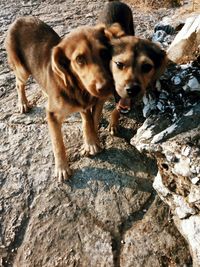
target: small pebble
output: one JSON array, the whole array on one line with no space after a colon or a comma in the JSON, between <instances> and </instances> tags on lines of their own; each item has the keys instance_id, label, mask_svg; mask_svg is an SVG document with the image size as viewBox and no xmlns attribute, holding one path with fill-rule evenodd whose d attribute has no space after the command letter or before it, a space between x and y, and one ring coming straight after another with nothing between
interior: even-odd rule
<instances>
[{"instance_id":1,"label":"small pebble","mask_svg":"<svg viewBox=\"0 0 200 267\"><path fill-rule=\"evenodd\" d=\"M6 92L4 88L2 86L0 89L0 97L2 97Z\"/></svg>"},{"instance_id":2,"label":"small pebble","mask_svg":"<svg viewBox=\"0 0 200 267\"><path fill-rule=\"evenodd\" d=\"M197 177L195 177L191 179L192 183L193 184L197 184L198 183L200 179Z\"/></svg>"},{"instance_id":3,"label":"small pebble","mask_svg":"<svg viewBox=\"0 0 200 267\"><path fill-rule=\"evenodd\" d=\"M164 40L164 39L167 35L165 31L159 30L160 31L156 31L153 35L152 40L154 42L158 42L162 43Z\"/></svg>"},{"instance_id":4,"label":"small pebble","mask_svg":"<svg viewBox=\"0 0 200 267\"><path fill-rule=\"evenodd\" d=\"M179 85L181 82L181 80L179 76L173 76L175 77L171 77L173 78L171 79L174 84L175 85Z\"/></svg>"},{"instance_id":5,"label":"small pebble","mask_svg":"<svg viewBox=\"0 0 200 267\"><path fill-rule=\"evenodd\" d=\"M193 78L189 80L188 85L188 86L190 89L190 91L200 91L200 85L198 81L194 76Z\"/></svg>"}]
</instances>

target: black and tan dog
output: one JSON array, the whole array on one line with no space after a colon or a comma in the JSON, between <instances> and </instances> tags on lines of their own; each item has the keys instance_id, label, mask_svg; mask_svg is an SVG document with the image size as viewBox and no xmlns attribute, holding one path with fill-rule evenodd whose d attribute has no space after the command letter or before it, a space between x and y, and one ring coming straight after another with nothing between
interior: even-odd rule
<instances>
[{"instance_id":1,"label":"black and tan dog","mask_svg":"<svg viewBox=\"0 0 200 267\"><path fill-rule=\"evenodd\" d=\"M68 178L71 174L64 145L61 129L62 122L66 116L73 112L80 112L82 119L83 127L84 149L84 153L94 155L100 151L100 146L97 131L102 106L105 100L111 92L113 88L112 78L106 67L110 60L109 56L107 39L104 32L104 28L100 26L88 27L82 27L75 30L62 39L53 30L53 29L38 19L33 17L23 17L16 20L10 27L5 41L5 45L8 56L8 61L16 76L16 84L18 95L20 112L27 112L29 108L28 101L25 94L25 85L29 76L32 75L41 87L48 97L47 112L47 118L55 159L55 172L60 181Z\"/></svg>"},{"instance_id":2,"label":"black and tan dog","mask_svg":"<svg viewBox=\"0 0 200 267\"><path fill-rule=\"evenodd\" d=\"M165 68L167 60L166 53L156 44L150 41L133 36L134 32L133 19L131 9L124 3L118 1L114 1L106 4L103 11L99 17L99 21L103 22L109 30L112 47L112 58L110 66L114 81L116 93L115 96L116 102L121 101L127 102L125 100L131 98L135 99L142 96L146 91L147 87L153 85L163 72ZM112 113L109 127L112 135L116 134L117 132L118 121L120 116L120 111L117 107Z\"/></svg>"}]
</instances>

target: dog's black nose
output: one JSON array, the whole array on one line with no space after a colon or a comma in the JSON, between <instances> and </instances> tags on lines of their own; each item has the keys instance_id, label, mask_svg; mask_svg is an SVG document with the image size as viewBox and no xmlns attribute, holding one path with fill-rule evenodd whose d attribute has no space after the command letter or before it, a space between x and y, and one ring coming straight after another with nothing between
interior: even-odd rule
<instances>
[{"instance_id":1,"label":"dog's black nose","mask_svg":"<svg viewBox=\"0 0 200 267\"><path fill-rule=\"evenodd\" d=\"M138 95L138 94L141 90L141 87L139 83L133 83L132 85L126 88L126 90L128 94L130 97L134 97Z\"/></svg>"}]
</instances>

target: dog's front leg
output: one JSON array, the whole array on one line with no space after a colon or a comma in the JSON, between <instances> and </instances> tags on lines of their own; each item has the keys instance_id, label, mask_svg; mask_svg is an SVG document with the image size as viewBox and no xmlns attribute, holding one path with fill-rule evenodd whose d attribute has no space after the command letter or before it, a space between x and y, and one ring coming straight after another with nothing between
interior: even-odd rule
<instances>
[{"instance_id":1,"label":"dog's front leg","mask_svg":"<svg viewBox=\"0 0 200 267\"><path fill-rule=\"evenodd\" d=\"M98 100L98 103L97 101L96 105L93 106L92 110L92 114L95 130L97 135L98 135L98 131L101 117L102 113L103 106L105 102L105 100Z\"/></svg>"},{"instance_id":2,"label":"dog's front leg","mask_svg":"<svg viewBox=\"0 0 200 267\"><path fill-rule=\"evenodd\" d=\"M87 111L80 112L82 118L82 122L83 134L84 144L82 154L85 155L94 155L98 153L102 150L100 146L100 144L96 131L92 114L93 113L89 110L85 110Z\"/></svg>"},{"instance_id":3,"label":"dog's front leg","mask_svg":"<svg viewBox=\"0 0 200 267\"><path fill-rule=\"evenodd\" d=\"M52 143L54 156L55 158L55 172L56 178L57 176L60 183L64 180L68 179L71 174L71 170L69 167L64 144L61 129L62 123L62 119L57 116L55 112L49 112L47 109L47 119Z\"/></svg>"},{"instance_id":4,"label":"dog's front leg","mask_svg":"<svg viewBox=\"0 0 200 267\"><path fill-rule=\"evenodd\" d=\"M118 127L120 115L120 111L116 108L112 111L110 120L108 128L110 132L110 134L114 136L115 135L117 135L118 131Z\"/></svg>"}]
</instances>

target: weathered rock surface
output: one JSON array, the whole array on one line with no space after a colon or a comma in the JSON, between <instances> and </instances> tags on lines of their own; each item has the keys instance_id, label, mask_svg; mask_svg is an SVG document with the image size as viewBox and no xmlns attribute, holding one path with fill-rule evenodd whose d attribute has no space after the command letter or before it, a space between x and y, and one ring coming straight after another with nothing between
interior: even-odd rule
<instances>
[{"instance_id":1,"label":"weathered rock surface","mask_svg":"<svg viewBox=\"0 0 200 267\"><path fill-rule=\"evenodd\" d=\"M184 26L181 30L176 36L169 48L168 51L168 58L174 62L181 64L186 63L195 59L197 53L200 54L200 15L195 15L197 16L189 17L186 21Z\"/></svg>"},{"instance_id":2,"label":"weathered rock surface","mask_svg":"<svg viewBox=\"0 0 200 267\"><path fill-rule=\"evenodd\" d=\"M15 88L14 76L8 69L3 42L9 25L17 16L33 14L49 24L62 36L77 26L87 24L94 24L99 11L105 1L83 1L79 0L71 1L42 1L38 0L17 2L1 0L0 5L0 54L0 136L1 140L0 153L0 260L0 267L24 267L81 266L86 267L107 266L191 266L191 258L187 244L171 220L168 206L161 202L152 186L153 181L158 171L156 161L129 145L129 141L142 121L140 112L133 111L130 115L121 119L120 137L111 137L106 129L111 109L113 104L107 103L104 112L101 128L101 140L106 149L94 158L81 157L79 151L82 143L81 122L79 115L75 114L66 120L63 129L72 167L74 174L69 182L59 185L53 175L54 165L52 150L45 118L45 99L38 89L37 85L30 79L27 92L29 100L35 107L26 115L19 114L17 110L17 94ZM165 10L148 13L133 9L137 33L143 36L148 36L153 27L166 13L170 14L170 10ZM198 208L196 188L190 196L191 208L195 215L184 221L177 216L177 226L184 236L190 219L194 226ZM185 237L192 246L190 241L193 237L193 231L190 236ZM162 166L165 171L165 165L159 164L159 173ZM197 183L198 175L194 174L191 179L196 178ZM198 131L193 126L191 131ZM169 121L164 120L166 126ZM195 111L199 109L197 104ZM149 28L146 30L147 23Z\"/></svg>"},{"instance_id":3,"label":"weathered rock surface","mask_svg":"<svg viewBox=\"0 0 200 267\"><path fill-rule=\"evenodd\" d=\"M133 267L146 266L185 266L183 265L190 262L187 254L182 253L181 250L183 249L182 244L183 240L179 238L179 233L177 237L177 229L173 226L173 222L166 215L169 210L166 206L164 206L158 198L157 198L148 210L145 217L140 221L133 225L126 233L123 240L124 244L121 255L120 266L135 266ZM178 256L180 252L184 256L181 260ZM162 239L162 242L158 241ZM160 245L154 245L158 243Z\"/></svg>"}]
</instances>

